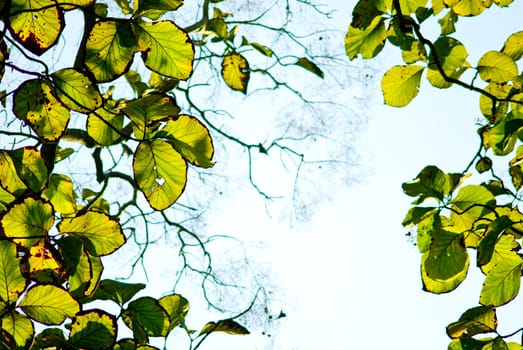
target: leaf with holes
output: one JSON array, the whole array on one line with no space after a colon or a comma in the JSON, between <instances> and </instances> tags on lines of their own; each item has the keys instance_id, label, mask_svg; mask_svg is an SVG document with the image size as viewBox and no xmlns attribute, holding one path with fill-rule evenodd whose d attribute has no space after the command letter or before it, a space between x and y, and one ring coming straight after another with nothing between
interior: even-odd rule
<instances>
[{"instance_id":1,"label":"leaf with holes","mask_svg":"<svg viewBox=\"0 0 523 350\"><path fill-rule=\"evenodd\" d=\"M79 237L83 242L88 252L96 256L101 256L111 254L123 245L126 240L120 225L117 220L104 213L93 211L89 211L84 214L74 218L61 220L58 226L60 234L70 236Z\"/></svg>"},{"instance_id":2,"label":"leaf with holes","mask_svg":"<svg viewBox=\"0 0 523 350\"><path fill-rule=\"evenodd\" d=\"M196 166L207 168L211 167L215 164L211 160L214 153L214 149L208 129L202 123L192 116L185 115L181 115L176 119L170 119L165 126L157 135L159 136L166 135L168 139L173 146L182 156L185 160Z\"/></svg>"},{"instance_id":3,"label":"leaf with holes","mask_svg":"<svg viewBox=\"0 0 523 350\"><path fill-rule=\"evenodd\" d=\"M71 109L82 113L86 113L94 111L102 105L102 98L96 87L86 75L73 69L68 68L57 71L52 75L54 83L56 84L56 91L58 96L64 105Z\"/></svg>"},{"instance_id":4,"label":"leaf with holes","mask_svg":"<svg viewBox=\"0 0 523 350\"><path fill-rule=\"evenodd\" d=\"M37 55L41 55L56 43L65 25L62 11L61 11L53 0L13 0L10 4L9 28L14 37L18 41L28 50Z\"/></svg>"},{"instance_id":5,"label":"leaf with holes","mask_svg":"<svg viewBox=\"0 0 523 350\"><path fill-rule=\"evenodd\" d=\"M250 76L250 71L248 61L239 53L234 52L226 55L222 62L222 68L221 73L224 81L231 89L245 93L247 92L247 88Z\"/></svg>"},{"instance_id":6,"label":"leaf with holes","mask_svg":"<svg viewBox=\"0 0 523 350\"><path fill-rule=\"evenodd\" d=\"M134 26L138 39L139 49L142 53L142 57L146 66L153 71L159 74L169 77L183 80L187 79L191 76L193 68L194 52L194 46L187 33L172 22L167 20L156 22L134 22Z\"/></svg>"},{"instance_id":7,"label":"leaf with holes","mask_svg":"<svg viewBox=\"0 0 523 350\"><path fill-rule=\"evenodd\" d=\"M66 318L71 318L80 311L80 306L76 300L65 290L59 287L52 285L36 285L29 289L20 302L18 306L31 318L41 323L48 325L57 325L63 323Z\"/></svg>"},{"instance_id":8,"label":"leaf with holes","mask_svg":"<svg viewBox=\"0 0 523 350\"><path fill-rule=\"evenodd\" d=\"M36 133L47 142L52 142L56 141L62 136L66 129L70 116L69 110L63 105L57 97L53 89L48 82L34 79L26 81L15 90L14 99L14 112L18 118L29 123Z\"/></svg>"},{"instance_id":9,"label":"leaf with holes","mask_svg":"<svg viewBox=\"0 0 523 350\"><path fill-rule=\"evenodd\" d=\"M27 197L11 206L8 211L4 214L0 220L0 225L5 236L12 239L16 243L24 247L29 248L39 241L47 237L49 230L53 227L54 221L54 212L52 206L49 202L38 199Z\"/></svg>"},{"instance_id":10,"label":"leaf with holes","mask_svg":"<svg viewBox=\"0 0 523 350\"><path fill-rule=\"evenodd\" d=\"M166 141L156 139L154 140L140 143L135 153L133 163L134 176L139 188L143 192L152 208L159 210L165 209L172 205L179 197L185 188L187 167L186 163L180 154Z\"/></svg>"}]
</instances>

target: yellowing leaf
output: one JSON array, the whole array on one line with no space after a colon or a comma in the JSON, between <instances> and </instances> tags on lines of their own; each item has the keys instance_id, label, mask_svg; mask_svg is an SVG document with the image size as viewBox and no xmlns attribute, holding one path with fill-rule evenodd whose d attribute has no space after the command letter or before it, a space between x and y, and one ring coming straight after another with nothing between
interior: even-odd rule
<instances>
[{"instance_id":1,"label":"yellowing leaf","mask_svg":"<svg viewBox=\"0 0 523 350\"><path fill-rule=\"evenodd\" d=\"M134 22L139 44L139 48L142 53L142 57L146 66L157 73L165 76L182 80L188 79L192 73L192 65L194 58L194 46L187 33L170 21L169 20L156 22Z\"/></svg>"},{"instance_id":2,"label":"yellowing leaf","mask_svg":"<svg viewBox=\"0 0 523 350\"><path fill-rule=\"evenodd\" d=\"M14 112L18 118L28 122L38 135L47 141L51 142L56 141L61 137L65 130L69 121L69 111L60 101L56 96L54 91L47 81L40 80L27 80L16 91L14 97Z\"/></svg>"},{"instance_id":3,"label":"yellowing leaf","mask_svg":"<svg viewBox=\"0 0 523 350\"><path fill-rule=\"evenodd\" d=\"M360 53L363 59L369 59L375 57L383 48L387 34L383 18L381 16L377 16L372 21L369 26L362 30L354 27L350 26L345 37L345 47L346 53L350 60L354 60Z\"/></svg>"},{"instance_id":4,"label":"yellowing leaf","mask_svg":"<svg viewBox=\"0 0 523 350\"><path fill-rule=\"evenodd\" d=\"M84 215L69 219L64 219L58 226L60 234L72 236L81 238L88 252L96 256L101 256L110 254L118 249L126 242L120 224L114 219L104 213L92 211L88 211Z\"/></svg>"},{"instance_id":5,"label":"yellowing leaf","mask_svg":"<svg viewBox=\"0 0 523 350\"><path fill-rule=\"evenodd\" d=\"M12 205L9 209L3 216L0 222L2 230L6 237L11 238L14 242L23 246L29 248L40 240L48 236L48 232L54 224L54 216L52 206L47 202L29 197L20 202Z\"/></svg>"},{"instance_id":6,"label":"yellowing leaf","mask_svg":"<svg viewBox=\"0 0 523 350\"><path fill-rule=\"evenodd\" d=\"M70 340L71 344L79 348L94 350L102 350L111 348L115 342L117 329L116 318L105 311L95 309L78 313L72 321L70 335Z\"/></svg>"},{"instance_id":7,"label":"yellowing leaf","mask_svg":"<svg viewBox=\"0 0 523 350\"><path fill-rule=\"evenodd\" d=\"M503 83L511 80L518 75L518 69L516 64L511 57L503 53L495 51L488 51L479 60L477 68L482 79L487 82Z\"/></svg>"},{"instance_id":8,"label":"yellowing leaf","mask_svg":"<svg viewBox=\"0 0 523 350\"><path fill-rule=\"evenodd\" d=\"M17 348L27 348L33 340L34 332L33 322L25 316L15 311L12 311L4 315L2 319L1 318L2 329L8 333L12 336L16 344Z\"/></svg>"},{"instance_id":9,"label":"yellowing leaf","mask_svg":"<svg viewBox=\"0 0 523 350\"><path fill-rule=\"evenodd\" d=\"M500 261L492 267L490 271L488 271L480 296L480 302L482 305L493 306L500 306L507 303L517 296L520 286L523 261L518 255L518 258L510 259L506 261Z\"/></svg>"},{"instance_id":10,"label":"yellowing leaf","mask_svg":"<svg viewBox=\"0 0 523 350\"><path fill-rule=\"evenodd\" d=\"M41 190L47 181L48 175L47 168L43 159L41 156L40 151L32 147L24 147L16 150L11 153L12 158L18 174L33 191L37 192Z\"/></svg>"},{"instance_id":11,"label":"yellowing leaf","mask_svg":"<svg viewBox=\"0 0 523 350\"><path fill-rule=\"evenodd\" d=\"M74 193L72 180L67 175L59 174L52 174L48 182L47 187L43 193L43 196L51 202L55 210L63 215L73 215L76 211L76 197Z\"/></svg>"},{"instance_id":12,"label":"yellowing leaf","mask_svg":"<svg viewBox=\"0 0 523 350\"><path fill-rule=\"evenodd\" d=\"M480 14L487 8L491 6L492 0L444 0L444 2L447 6L451 7L453 11L457 14L461 16L475 16Z\"/></svg>"},{"instance_id":13,"label":"yellowing leaf","mask_svg":"<svg viewBox=\"0 0 523 350\"><path fill-rule=\"evenodd\" d=\"M20 302L19 306L28 316L41 323L48 325L57 325L63 323L66 318L72 318L76 313L80 311L80 306L76 300L65 290L59 287L52 285L36 285L29 289Z\"/></svg>"},{"instance_id":14,"label":"yellowing leaf","mask_svg":"<svg viewBox=\"0 0 523 350\"><path fill-rule=\"evenodd\" d=\"M13 304L17 300L19 295L24 291L28 281L23 276L20 269L20 262L21 258L17 256L17 250L16 245L8 241L0 240L0 300L8 304Z\"/></svg>"},{"instance_id":15,"label":"yellowing leaf","mask_svg":"<svg viewBox=\"0 0 523 350\"><path fill-rule=\"evenodd\" d=\"M496 315L495 309L491 307L478 306L480 307L475 307L468 310L460 317L459 321L450 324L447 328L447 334L452 338L459 338L463 336L470 337L477 334L495 332L497 328L498 321Z\"/></svg>"},{"instance_id":16,"label":"yellowing leaf","mask_svg":"<svg viewBox=\"0 0 523 350\"><path fill-rule=\"evenodd\" d=\"M511 34L505 42L504 46L501 52L509 56L516 61L520 59L523 55L523 31L522 31Z\"/></svg>"},{"instance_id":17,"label":"yellowing leaf","mask_svg":"<svg viewBox=\"0 0 523 350\"><path fill-rule=\"evenodd\" d=\"M187 166L181 155L166 141L156 139L150 142L141 142L138 147L135 153L133 163L134 176L139 188L145 195L151 207L157 210L162 210L167 208L175 202L184 190L186 179Z\"/></svg>"},{"instance_id":18,"label":"yellowing leaf","mask_svg":"<svg viewBox=\"0 0 523 350\"><path fill-rule=\"evenodd\" d=\"M406 106L418 93L423 67L415 65L410 65L408 66L395 66L388 70L383 77L381 84L384 97L385 103L391 106L400 107Z\"/></svg>"},{"instance_id":19,"label":"yellowing leaf","mask_svg":"<svg viewBox=\"0 0 523 350\"><path fill-rule=\"evenodd\" d=\"M87 134L91 137L101 146L108 146L113 144L122 136L115 130L121 131L123 126L123 114L108 110L104 108L100 108L88 116L87 123Z\"/></svg>"},{"instance_id":20,"label":"yellowing leaf","mask_svg":"<svg viewBox=\"0 0 523 350\"><path fill-rule=\"evenodd\" d=\"M57 71L53 74L53 80L57 87L57 94L64 105L71 109L79 112L86 113L93 111L101 106L102 102L102 98L96 87L87 76L73 69L68 68Z\"/></svg>"},{"instance_id":21,"label":"yellowing leaf","mask_svg":"<svg viewBox=\"0 0 523 350\"><path fill-rule=\"evenodd\" d=\"M151 19L155 20L161 17L165 13L169 11L175 11L183 4L183 0L135 0L135 9L134 14L136 17L141 16L147 17Z\"/></svg>"},{"instance_id":22,"label":"yellowing leaf","mask_svg":"<svg viewBox=\"0 0 523 350\"><path fill-rule=\"evenodd\" d=\"M468 269L464 269L459 273L448 279L437 279L429 277L426 271L425 266L425 262L429 255L429 251L423 254L421 264L421 272L423 285L423 289L430 292L437 294L446 293L451 291L458 287L463 281L466 277Z\"/></svg>"},{"instance_id":23,"label":"yellowing leaf","mask_svg":"<svg viewBox=\"0 0 523 350\"><path fill-rule=\"evenodd\" d=\"M202 329L199 334L201 335L214 332L223 332L234 335L245 335L250 333L246 328L235 321L231 319L222 320L217 322L208 322Z\"/></svg>"},{"instance_id":24,"label":"yellowing leaf","mask_svg":"<svg viewBox=\"0 0 523 350\"><path fill-rule=\"evenodd\" d=\"M112 81L126 72L133 60L133 56L137 49L135 40L128 22L97 21L90 34L86 44L86 65L98 82L105 82Z\"/></svg>"},{"instance_id":25,"label":"yellowing leaf","mask_svg":"<svg viewBox=\"0 0 523 350\"><path fill-rule=\"evenodd\" d=\"M59 10L54 1L50 0L13 0L10 7L9 28L14 36L22 45L33 53L38 55L42 54L55 44L64 27L63 13Z\"/></svg>"},{"instance_id":26,"label":"yellowing leaf","mask_svg":"<svg viewBox=\"0 0 523 350\"><path fill-rule=\"evenodd\" d=\"M240 54L235 52L231 52L225 56L222 62L222 68L221 73L224 81L231 89L243 92L245 94L247 91L247 86L249 81L250 75L250 71L248 61Z\"/></svg>"},{"instance_id":27,"label":"yellowing leaf","mask_svg":"<svg viewBox=\"0 0 523 350\"><path fill-rule=\"evenodd\" d=\"M185 317L189 310L189 303L187 299L178 294L171 294L160 298L159 302L160 306L162 306L169 316L169 320L170 322L169 327L169 331L180 325L185 322Z\"/></svg>"},{"instance_id":28,"label":"yellowing leaf","mask_svg":"<svg viewBox=\"0 0 523 350\"><path fill-rule=\"evenodd\" d=\"M7 151L0 150L0 184L3 189L12 194L19 195L24 192L27 188L24 182L20 178L16 170L13 160ZM8 200L9 196L4 199Z\"/></svg>"},{"instance_id":29,"label":"yellowing leaf","mask_svg":"<svg viewBox=\"0 0 523 350\"><path fill-rule=\"evenodd\" d=\"M180 153L185 160L196 166L207 168L213 166L212 157L214 153L214 149L208 129L200 122L196 118L186 115L181 115L176 119L170 119L160 132L167 132L170 137L169 139L174 148Z\"/></svg>"},{"instance_id":30,"label":"yellowing leaf","mask_svg":"<svg viewBox=\"0 0 523 350\"><path fill-rule=\"evenodd\" d=\"M468 54L464 46L458 41L452 38L444 36L438 39L434 44L438 56L442 67L447 76L457 79L468 68L468 64L466 61ZM432 85L439 88L449 88L452 84L446 81L439 71L432 59L429 62L429 69L427 72L427 78Z\"/></svg>"},{"instance_id":31,"label":"yellowing leaf","mask_svg":"<svg viewBox=\"0 0 523 350\"><path fill-rule=\"evenodd\" d=\"M32 279L42 283L54 283L61 282L64 272L61 265L57 260L46 242L42 240L30 248L28 260L29 270L29 274Z\"/></svg>"}]
</instances>

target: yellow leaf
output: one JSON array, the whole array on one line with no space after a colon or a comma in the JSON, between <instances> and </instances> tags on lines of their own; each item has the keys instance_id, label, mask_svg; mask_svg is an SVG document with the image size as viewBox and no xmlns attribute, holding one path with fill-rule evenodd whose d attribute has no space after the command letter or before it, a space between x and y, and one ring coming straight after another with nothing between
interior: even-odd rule
<instances>
[{"instance_id":1,"label":"yellow leaf","mask_svg":"<svg viewBox=\"0 0 523 350\"><path fill-rule=\"evenodd\" d=\"M239 91L246 93L250 75L249 65L247 60L239 53L234 52L225 56L222 62L222 71L221 69L222 76L225 82L231 89Z\"/></svg>"},{"instance_id":2,"label":"yellow leaf","mask_svg":"<svg viewBox=\"0 0 523 350\"><path fill-rule=\"evenodd\" d=\"M385 101L386 104L397 107L402 107L408 104L418 93L422 72L425 67L414 65L407 66L395 66L386 72L382 80L382 89Z\"/></svg>"}]
</instances>

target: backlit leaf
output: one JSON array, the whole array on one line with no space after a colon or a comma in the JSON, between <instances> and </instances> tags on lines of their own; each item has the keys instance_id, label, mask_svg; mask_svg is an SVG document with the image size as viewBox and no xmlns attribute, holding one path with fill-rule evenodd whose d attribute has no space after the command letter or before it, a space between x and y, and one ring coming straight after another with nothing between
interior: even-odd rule
<instances>
[{"instance_id":1,"label":"backlit leaf","mask_svg":"<svg viewBox=\"0 0 523 350\"><path fill-rule=\"evenodd\" d=\"M41 55L56 43L65 25L63 15L54 1L50 0L13 0L10 4L9 28L14 37L27 49L36 55Z\"/></svg>"},{"instance_id":2,"label":"backlit leaf","mask_svg":"<svg viewBox=\"0 0 523 350\"><path fill-rule=\"evenodd\" d=\"M448 174L445 173L435 166L426 166L417 176L413 181L407 182L402 185L404 193L410 196L415 197L419 196L421 198L417 201L420 203L427 198L435 198L441 201L444 197L450 193L452 187L451 180Z\"/></svg>"},{"instance_id":3,"label":"backlit leaf","mask_svg":"<svg viewBox=\"0 0 523 350\"><path fill-rule=\"evenodd\" d=\"M367 59L373 58L382 50L387 36L387 32L385 27L384 20L381 16L376 16L366 29L360 29L350 26L344 40L346 53L350 60L352 60L361 54L362 58Z\"/></svg>"},{"instance_id":4,"label":"backlit leaf","mask_svg":"<svg viewBox=\"0 0 523 350\"><path fill-rule=\"evenodd\" d=\"M475 16L481 14L486 8L490 7L492 0L444 0L444 2L447 6L451 7L453 11L457 14L461 16Z\"/></svg>"},{"instance_id":5,"label":"backlit leaf","mask_svg":"<svg viewBox=\"0 0 523 350\"><path fill-rule=\"evenodd\" d=\"M430 246L429 253L424 263L424 267L427 274L431 279L440 280L447 280L455 276L460 274L463 270L468 268L469 262L469 257L464 242L464 238L463 234L458 234L440 229L435 229L432 235L432 242Z\"/></svg>"},{"instance_id":6,"label":"backlit leaf","mask_svg":"<svg viewBox=\"0 0 523 350\"><path fill-rule=\"evenodd\" d=\"M68 216L73 215L76 211L76 196L74 192L72 180L67 175L59 174L52 174L49 179L47 187L43 193L43 196L51 202L55 210L63 215Z\"/></svg>"},{"instance_id":7,"label":"backlit leaf","mask_svg":"<svg viewBox=\"0 0 523 350\"><path fill-rule=\"evenodd\" d=\"M4 240L0 240L0 299L8 304L14 303L18 298L18 297L25 289L27 282L23 276L20 269L20 257L17 256L17 250L15 244Z\"/></svg>"},{"instance_id":8,"label":"backlit leaf","mask_svg":"<svg viewBox=\"0 0 523 350\"><path fill-rule=\"evenodd\" d=\"M513 224L513 223L507 216L503 215L498 218L489 224L482 237L478 245L477 252L477 262L478 266L482 266L490 262L494 253L496 244L501 234Z\"/></svg>"},{"instance_id":9,"label":"backlit leaf","mask_svg":"<svg viewBox=\"0 0 523 350\"><path fill-rule=\"evenodd\" d=\"M124 310L122 314L124 321L129 328L132 329L135 322L141 326L148 336L166 336L169 330L169 317L166 311L162 308L157 300L150 297L142 297L129 303L128 307Z\"/></svg>"},{"instance_id":10,"label":"backlit leaf","mask_svg":"<svg viewBox=\"0 0 523 350\"><path fill-rule=\"evenodd\" d=\"M56 347L60 346L65 348L69 345L65 338L62 330L58 328L45 328L41 333L37 334L31 347L31 350L41 349L45 349L49 347Z\"/></svg>"},{"instance_id":11,"label":"backlit leaf","mask_svg":"<svg viewBox=\"0 0 523 350\"><path fill-rule=\"evenodd\" d=\"M170 323L169 324L169 331L180 325L184 322L190 306L188 300L178 294L170 294L172 295L167 295L159 299L159 303L165 310L169 316Z\"/></svg>"},{"instance_id":12,"label":"backlit leaf","mask_svg":"<svg viewBox=\"0 0 523 350\"><path fill-rule=\"evenodd\" d=\"M29 123L36 133L45 140L50 142L59 140L66 128L70 118L69 111L60 101L56 96L54 91L47 81L40 80L27 80L16 91L14 97L14 112L18 118Z\"/></svg>"},{"instance_id":13,"label":"backlit leaf","mask_svg":"<svg viewBox=\"0 0 523 350\"><path fill-rule=\"evenodd\" d=\"M2 230L6 237L11 238L14 242L23 246L29 248L40 240L48 236L48 232L52 227L54 223L54 215L52 206L48 202L28 197L22 201L12 205L6 213L2 217L0 222Z\"/></svg>"},{"instance_id":14,"label":"backlit leaf","mask_svg":"<svg viewBox=\"0 0 523 350\"><path fill-rule=\"evenodd\" d=\"M139 48L142 53L142 57L146 66L157 73L169 77L184 80L190 77L193 69L192 65L194 58L194 46L187 33L170 21L166 20L157 22L135 22L135 30L137 33Z\"/></svg>"},{"instance_id":15,"label":"backlit leaf","mask_svg":"<svg viewBox=\"0 0 523 350\"><path fill-rule=\"evenodd\" d=\"M200 331L199 335L203 335L208 333L217 332L223 332L234 335L246 335L250 333L246 328L235 321L231 319L222 320L217 322L208 322Z\"/></svg>"},{"instance_id":16,"label":"backlit leaf","mask_svg":"<svg viewBox=\"0 0 523 350\"><path fill-rule=\"evenodd\" d=\"M477 66L480 76L484 81L489 82L503 83L511 80L518 75L518 69L516 64L511 57L503 53L495 51L487 51L480 59Z\"/></svg>"},{"instance_id":17,"label":"backlit leaf","mask_svg":"<svg viewBox=\"0 0 523 350\"><path fill-rule=\"evenodd\" d=\"M214 149L208 129L196 118L186 115L180 115L178 118L169 120L166 125L160 132L168 133L170 142L173 146L182 156L185 160L196 166L207 168L213 166L212 158L214 153Z\"/></svg>"},{"instance_id":18,"label":"backlit leaf","mask_svg":"<svg viewBox=\"0 0 523 350\"><path fill-rule=\"evenodd\" d=\"M423 7L427 4L427 0L400 0L400 4L402 11L403 15L408 15L415 12L418 8Z\"/></svg>"},{"instance_id":19,"label":"backlit leaf","mask_svg":"<svg viewBox=\"0 0 523 350\"><path fill-rule=\"evenodd\" d=\"M507 260L500 260L491 267L490 271L488 271L480 296L480 304L488 306L500 306L507 303L517 296L520 287L523 262L522 258L518 256Z\"/></svg>"},{"instance_id":20,"label":"backlit leaf","mask_svg":"<svg viewBox=\"0 0 523 350\"><path fill-rule=\"evenodd\" d=\"M2 329L8 333L13 337L18 348L27 348L32 341L34 334L34 329L33 324L31 320L25 316L15 311L11 311L2 317L1 321Z\"/></svg>"},{"instance_id":21,"label":"backlit leaf","mask_svg":"<svg viewBox=\"0 0 523 350\"><path fill-rule=\"evenodd\" d=\"M53 249L50 249L49 244L42 240L30 248L28 258L29 276L34 280L41 283L54 283L54 284L62 282L61 278L65 275L61 265L53 253Z\"/></svg>"},{"instance_id":22,"label":"backlit leaf","mask_svg":"<svg viewBox=\"0 0 523 350\"><path fill-rule=\"evenodd\" d=\"M123 126L123 114L108 110L104 108L100 108L93 113L89 114L87 121L87 132L100 146L108 146L114 144L122 136L116 131L121 131Z\"/></svg>"},{"instance_id":23,"label":"backlit leaf","mask_svg":"<svg viewBox=\"0 0 523 350\"><path fill-rule=\"evenodd\" d=\"M496 331L498 322L495 310L491 307L479 306L470 309L463 313L458 321L450 324L447 328L447 334L452 338L458 338L463 336L470 337L477 334L494 332Z\"/></svg>"},{"instance_id":24,"label":"backlit leaf","mask_svg":"<svg viewBox=\"0 0 523 350\"><path fill-rule=\"evenodd\" d=\"M324 72L313 62L312 61L305 57L300 57L295 64L322 78L324 78Z\"/></svg>"},{"instance_id":25,"label":"backlit leaf","mask_svg":"<svg viewBox=\"0 0 523 350\"><path fill-rule=\"evenodd\" d=\"M70 333L70 342L77 347L94 350L101 350L111 348L115 342L117 329L116 318L102 310L95 309L81 312L76 315L72 321Z\"/></svg>"},{"instance_id":26,"label":"backlit leaf","mask_svg":"<svg viewBox=\"0 0 523 350\"><path fill-rule=\"evenodd\" d=\"M136 8L134 12L135 16L143 16L155 20L161 17L165 12L178 10L177 9L183 4L183 0L139 0L134 2Z\"/></svg>"},{"instance_id":27,"label":"backlit leaf","mask_svg":"<svg viewBox=\"0 0 523 350\"><path fill-rule=\"evenodd\" d=\"M134 176L138 186L145 195L151 207L157 210L162 210L167 208L175 202L184 190L186 182L186 178L187 166L181 155L166 141L156 139L150 142L144 142L140 143L135 153L133 163Z\"/></svg>"},{"instance_id":28,"label":"backlit leaf","mask_svg":"<svg viewBox=\"0 0 523 350\"><path fill-rule=\"evenodd\" d=\"M110 254L122 246L126 240L120 225L117 220L104 213L93 211L89 211L82 215L71 219L67 218L61 221L57 227L62 235L68 235L81 238L88 252L96 256L101 256Z\"/></svg>"},{"instance_id":29,"label":"backlit leaf","mask_svg":"<svg viewBox=\"0 0 523 350\"><path fill-rule=\"evenodd\" d=\"M67 318L72 318L76 313L80 311L80 306L76 300L65 290L59 287L52 285L36 285L29 289L20 302L19 306L28 316L41 323L48 325L57 325L62 323Z\"/></svg>"},{"instance_id":30,"label":"backlit leaf","mask_svg":"<svg viewBox=\"0 0 523 350\"><path fill-rule=\"evenodd\" d=\"M459 286L463 281L466 277L468 269L464 269L459 273L450 278L445 280L439 279L434 279L428 276L425 267L425 262L429 255L429 252L425 252L422 257L421 268L421 272L423 285L423 289L436 294L440 294L449 292L453 290Z\"/></svg>"},{"instance_id":31,"label":"backlit leaf","mask_svg":"<svg viewBox=\"0 0 523 350\"><path fill-rule=\"evenodd\" d=\"M37 192L41 190L47 181L47 177L48 177L46 165L41 155L40 151L32 147L25 147L11 152L11 156L17 172L22 180L35 192Z\"/></svg>"},{"instance_id":32,"label":"backlit leaf","mask_svg":"<svg viewBox=\"0 0 523 350\"><path fill-rule=\"evenodd\" d=\"M383 77L381 84L384 97L386 104L396 107L402 107L407 105L418 93L421 77L424 67L415 65L411 65L407 66L395 66L388 70Z\"/></svg>"},{"instance_id":33,"label":"backlit leaf","mask_svg":"<svg viewBox=\"0 0 523 350\"><path fill-rule=\"evenodd\" d=\"M450 37L444 36L435 41L434 45L441 65L446 75L452 78L458 79L464 71L468 68L468 64L466 61L468 54L466 48L458 41ZM432 58L429 61L429 68L427 72L427 78L432 85L439 88L449 88L452 84L446 81L439 71Z\"/></svg>"},{"instance_id":34,"label":"backlit leaf","mask_svg":"<svg viewBox=\"0 0 523 350\"><path fill-rule=\"evenodd\" d=\"M20 195L28 188L19 176L16 169L15 164L12 158L8 152L0 149L0 186L8 192L15 195ZM5 195L2 197L10 203L9 196Z\"/></svg>"},{"instance_id":35,"label":"backlit leaf","mask_svg":"<svg viewBox=\"0 0 523 350\"><path fill-rule=\"evenodd\" d=\"M133 60L133 54L137 51L135 38L128 22L101 21L97 21L90 34L86 44L86 65L92 73L98 82L105 82L112 81L126 72Z\"/></svg>"},{"instance_id":36,"label":"backlit leaf","mask_svg":"<svg viewBox=\"0 0 523 350\"><path fill-rule=\"evenodd\" d=\"M248 62L240 53L233 52L226 55L223 59L222 64L222 68L221 73L224 81L231 89L243 92L244 94L247 92L247 88L250 76L250 71Z\"/></svg>"},{"instance_id":37,"label":"backlit leaf","mask_svg":"<svg viewBox=\"0 0 523 350\"><path fill-rule=\"evenodd\" d=\"M57 87L56 91L58 96L64 105L71 109L79 112L86 113L93 111L100 107L102 103L102 98L96 87L86 75L73 69L68 68L57 71L53 74L53 80Z\"/></svg>"},{"instance_id":38,"label":"backlit leaf","mask_svg":"<svg viewBox=\"0 0 523 350\"><path fill-rule=\"evenodd\" d=\"M136 293L145 288L145 284L139 283L126 283L107 279L103 279L100 283L91 299L107 300L111 300L121 305L126 303L135 296Z\"/></svg>"},{"instance_id":39,"label":"backlit leaf","mask_svg":"<svg viewBox=\"0 0 523 350\"><path fill-rule=\"evenodd\" d=\"M510 35L508 39L505 42L503 48L501 52L510 57L515 61L519 60L523 55L523 31L519 31Z\"/></svg>"}]
</instances>

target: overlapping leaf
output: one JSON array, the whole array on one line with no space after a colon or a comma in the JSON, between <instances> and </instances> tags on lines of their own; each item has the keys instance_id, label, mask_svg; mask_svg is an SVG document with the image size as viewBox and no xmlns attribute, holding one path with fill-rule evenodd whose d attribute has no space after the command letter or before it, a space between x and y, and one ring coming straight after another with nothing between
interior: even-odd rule
<instances>
[{"instance_id":1,"label":"overlapping leaf","mask_svg":"<svg viewBox=\"0 0 523 350\"><path fill-rule=\"evenodd\" d=\"M27 261L29 272L29 276L34 280L41 283L48 283L59 284L63 282L64 272L60 262L56 259L58 255L55 251L48 243L42 240L30 248Z\"/></svg>"},{"instance_id":2,"label":"overlapping leaf","mask_svg":"<svg viewBox=\"0 0 523 350\"><path fill-rule=\"evenodd\" d=\"M88 135L94 139L100 146L108 146L115 143L120 139L121 135L118 131L121 132L123 125L123 114L105 109L106 108L101 108L90 114L87 120L87 127L86 127Z\"/></svg>"},{"instance_id":3,"label":"overlapping leaf","mask_svg":"<svg viewBox=\"0 0 523 350\"><path fill-rule=\"evenodd\" d=\"M498 322L495 309L491 307L478 306L480 307L475 307L468 310L462 315L458 321L450 324L447 328L447 334L452 338L458 338L463 336L470 337L477 334L495 332L497 328Z\"/></svg>"},{"instance_id":4,"label":"overlapping leaf","mask_svg":"<svg viewBox=\"0 0 523 350\"><path fill-rule=\"evenodd\" d=\"M188 300L178 294L171 294L163 297L159 299L160 306L162 306L169 316L169 331L180 325L184 323L185 319L190 307Z\"/></svg>"},{"instance_id":5,"label":"overlapping leaf","mask_svg":"<svg viewBox=\"0 0 523 350\"><path fill-rule=\"evenodd\" d=\"M183 0L140 0L135 2L135 10L134 12L135 16L142 16L147 17L151 19L156 20L164 14L169 11L175 11L183 4Z\"/></svg>"},{"instance_id":6,"label":"overlapping leaf","mask_svg":"<svg viewBox=\"0 0 523 350\"><path fill-rule=\"evenodd\" d=\"M66 318L72 318L76 313L80 311L80 306L76 300L65 290L59 287L52 285L36 285L29 289L20 302L19 307L31 318L41 323L48 325L57 325L63 323Z\"/></svg>"},{"instance_id":7,"label":"overlapping leaf","mask_svg":"<svg viewBox=\"0 0 523 350\"><path fill-rule=\"evenodd\" d=\"M35 147L25 147L11 152L11 156L16 169L16 172L32 191L37 192L43 188L47 181L48 175L47 168L40 152ZM12 174L13 178L18 177L14 174ZM9 165L6 166L9 170Z\"/></svg>"},{"instance_id":8,"label":"overlapping leaf","mask_svg":"<svg viewBox=\"0 0 523 350\"><path fill-rule=\"evenodd\" d=\"M20 270L20 258L17 254L17 250L15 244L4 240L0 240L0 300L8 304L12 304L16 301L18 297L25 289L27 282Z\"/></svg>"},{"instance_id":9,"label":"overlapping leaf","mask_svg":"<svg viewBox=\"0 0 523 350\"><path fill-rule=\"evenodd\" d=\"M116 339L117 326L115 317L102 310L95 309L78 313L72 321L70 333L70 342L76 347L95 350L101 350L111 348Z\"/></svg>"},{"instance_id":10,"label":"overlapping leaf","mask_svg":"<svg viewBox=\"0 0 523 350\"><path fill-rule=\"evenodd\" d=\"M25 316L15 311L11 311L3 316L1 320L2 329L8 333L12 336L16 344L17 348L24 349L28 347L31 343L34 335L34 328L33 324L31 320Z\"/></svg>"},{"instance_id":11,"label":"overlapping leaf","mask_svg":"<svg viewBox=\"0 0 523 350\"><path fill-rule=\"evenodd\" d=\"M28 188L19 176L17 172L15 164L10 154L6 151L0 149L0 185L8 194L3 193L2 197L5 203L11 202L14 197L7 194L20 195Z\"/></svg>"},{"instance_id":12,"label":"overlapping leaf","mask_svg":"<svg viewBox=\"0 0 523 350\"><path fill-rule=\"evenodd\" d=\"M167 313L155 298L147 297L142 297L131 302L122 314L123 319L126 325L136 333L135 329L137 328L144 332L148 336L166 336L169 330L169 317Z\"/></svg>"},{"instance_id":13,"label":"overlapping leaf","mask_svg":"<svg viewBox=\"0 0 523 350\"><path fill-rule=\"evenodd\" d=\"M47 187L43 193L43 196L51 202L55 210L65 216L73 215L76 211L76 196L74 192L72 180L67 175L59 174L52 174L48 182Z\"/></svg>"},{"instance_id":14,"label":"overlapping leaf","mask_svg":"<svg viewBox=\"0 0 523 350\"><path fill-rule=\"evenodd\" d=\"M345 48L347 56L352 60L361 54L362 58L369 59L375 57L383 48L387 36L387 32L385 27L384 20L381 16L376 16L368 26L364 29L355 28L350 25L345 39Z\"/></svg>"},{"instance_id":15,"label":"overlapping leaf","mask_svg":"<svg viewBox=\"0 0 523 350\"><path fill-rule=\"evenodd\" d=\"M63 220L59 223L58 228L61 234L81 238L88 252L96 256L101 256L110 254L122 246L126 241L120 225L117 220L104 213L93 211L89 211L82 215L72 218L68 218Z\"/></svg>"},{"instance_id":16,"label":"overlapping leaf","mask_svg":"<svg viewBox=\"0 0 523 350\"><path fill-rule=\"evenodd\" d=\"M96 87L85 74L77 71L77 70L68 68L57 71L53 74L53 80L57 87L56 91L58 96L64 105L71 109L79 112L86 113L93 111L100 107L102 103L102 98Z\"/></svg>"}]
</instances>

